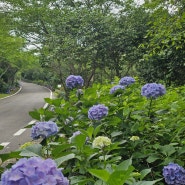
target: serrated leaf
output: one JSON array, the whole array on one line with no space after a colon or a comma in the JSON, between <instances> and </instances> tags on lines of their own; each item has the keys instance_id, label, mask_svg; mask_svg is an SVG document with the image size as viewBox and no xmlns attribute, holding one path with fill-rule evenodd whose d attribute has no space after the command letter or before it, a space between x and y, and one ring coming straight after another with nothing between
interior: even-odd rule
<instances>
[{"instance_id":1,"label":"serrated leaf","mask_svg":"<svg viewBox=\"0 0 185 185\"><path fill-rule=\"evenodd\" d=\"M163 146L160 148L162 153L167 156L169 156L177 151L175 149L172 145L166 145L164 146Z\"/></svg>"},{"instance_id":2,"label":"serrated leaf","mask_svg":"<svg viewBox=\"0 0 185 185\"><path fill-rule=\"evenodd\" d=\"M88 137L91 139L94 131L94 129L91 125L87 130Z\"/></svg>"},{"instance_id":3,"label":"serrated leaf","mask_svg":"<svg viewBox=\"0 0 185 185\"><path fill-rule=\"evenodd\" d=\"M116 167L116 171L126 171L132 164L132 159L131 158L127 160L126 160L121 163Z\"/></svg>"},{"instance_id":4,"label":"serrated leaf","mask_svg":"<svg viewBox=\"0 0 185 185\"><path fill-rule=\"evenodd\" d=\"M159 159L160 159L160 156L153 154L155 155L152 155L147 158L147 162L150 163L154 162Z\"/></svg>"},{"instance_id":5,"label":"serrated leaf","mask_svg":"<svg viewBox=\"0 0 185 185\"><path fill-rule=\"evenodd\" d=\"M90 172L88 173L92 173L90 174L104 181L105 182L107 182L108 178L109 180L110 173L106 170L92 169L87 170Z\"/></svg>"},{"instance_id":6,"label":"serrated leaf","mask_svg":"<svg viewBox=\"0 0 185 185\"><path fill-rule=\"evenodd\" d=\"M73 154L69 154L65 156L55 159L55 161L57 165L58 168L62 163L71 159L75 158L75 154L71 153Z\"/></svg>"},{"instance_id":7,"label":"serrated leaf","mask_svg":"<svg viewBox=\"0 0 185 185\"><path fill-rule=\"evenodd\" d=\"M96 136L100 130L101 129L101 125L98 125L94 130L93 134L94 136L95 138Z\"/></svg>"},{"instance_id":8,"label":"serrated leaf","mask_svg":"<svg viewBox=\"0 0 185 185\"><path fill-rule=\"evenodd\" d=\"M162 180L163 179L157 179L159 180L151 181L140 181L133 184L134 185L153 185Z\"/></svg>"},{"instance_id":9,"label":"serrated leaf","mask_svg":"<svg viewBox=\"0 0 185 185\"><path fill-rule=\"evenodd\" d=\"M0 145L0 149L1 151L4 147L5 146Z\"/></svg>"},{"instance_id":10,"label":"serrated leaf","mask_svg":"<svg viewBox=\"0 0 185 185\"><path fill-rule=\"evenodd\" d=\"M89 179L85 176L73 176L75 177L71 177L70 180L70 185L85 185L88 184L86 183L94 180L90 179Z\"/></svg>"},{"instance_id":11,"label":"serrated leaf","mask_svg":"<svg viewBox=\"0 0 185 185\"><path fill-rule=\"evenodd\" d=\"M114 137L119 136L123 134L121 131L115 131L111 133L111 137Z\"/></svg>"},{"instance_id":12,"label":"serrated leaf","mask_svg":"<svg viewBox=\"0 0 185 185\"><path fill-rule=\"evenodd\" d=\"M151 172L151 169L145 169L140 172L141 176L140 174L140 180L141 180L147 175Z\"/></svg>"},{"instance_id":13,"label":"serrated leaf","mask_svg":"<svg viewBox=\"0 0 185 185\"><path fill-rule=\"evenodd\" d=\"M133 172L134 168L135 167L129 166L126 171L124 170L117 170L112 173L109 178L107 182L108 184L109 185L116 185L114 184L119 185L123 185L126 181L127 180L131 177L131 173Z\"/></svg>"},{"instance_id":14,"label":"serrated leaf","mask_svg":"<svg viewBox=\"0 0 185 185\"><path fill-rule=\"evenodd\" d=\"M39 156L42 157L42 145L40 144L34 144L25 148L21 151L20 156L31 157L35 156Z\"/></svg>"},{"instance_id":15,"label":"serrated leaf","mask_svg":"<svg viewBox=\"0 0 185 185\"><path fill-rule=\"evenodd\" d=\"M33 119L40 120L40 114L41 113L37 112L37 110L33 111L30 111L29 114Z\"/></svg>"}]
</instances>

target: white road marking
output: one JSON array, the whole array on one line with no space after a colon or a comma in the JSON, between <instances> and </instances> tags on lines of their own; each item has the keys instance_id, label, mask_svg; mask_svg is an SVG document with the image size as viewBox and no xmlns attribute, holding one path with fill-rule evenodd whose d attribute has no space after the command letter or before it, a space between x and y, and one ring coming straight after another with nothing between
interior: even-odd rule
<instances>
[{"instance_id":1,"label":"white road marking","mask_svg":"<svg viewBox=\"0 0 185 185\"><path fill-rule=\"evenodd\" d=\"M0 144L1 145L5 147L11 142L4 142Z\"/></svg>"},{"instance_id":2,"label":"white road marking","mask_svg":"<svg viewBox=\"0 0 185 185\"><path fill-rule=\"evenodd\" d=\"M26 129L21 129L15 133L14 136L18 136L22 134Z\"/></svg>"},{"instance_id":3,"label":"white road marking","mask_svg":"<svg viewBox=\"0 0 185 185\"><path fill-rule=\"evenodd\" d=\"M43 108L46 109L48 107L48 103L46 103Z\"/></svg>"},{"instance_id":4,"label":"white road marking","mask_svg":"<svg viewBox=\"0 0 185 185\"><path fill-rule=\"evenodd\" d=\"M37 120L33 120L29 122L28 125L33 125L36 121Z\"/></svg>"}]
</instances>

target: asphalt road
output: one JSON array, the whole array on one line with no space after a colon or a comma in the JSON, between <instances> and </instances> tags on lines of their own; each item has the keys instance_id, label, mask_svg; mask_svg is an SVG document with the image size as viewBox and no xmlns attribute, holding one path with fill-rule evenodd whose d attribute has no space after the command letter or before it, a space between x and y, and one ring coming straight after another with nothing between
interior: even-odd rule
<instances>
[{"instance_id":1,"label":"asphalt road","mask_svg":"<svg viewBox=\"0 0 185 185\"><path fill-rule=\"evenodd\" d=\"M45 105L44 98L49 97L51 97L51 92L46 88L35 84L29 83L21 82L21 90L17 94L10 97L4 99L0 99L0 145L4 145L4 149L0 151L0 153L5 153L16 150L17 149L24 143L33 140L30 136L31 133L29 128L23 128L29 124L34 122L30 115L29 117L29 112L42 107Z\"/></svg>"}]
</instances>

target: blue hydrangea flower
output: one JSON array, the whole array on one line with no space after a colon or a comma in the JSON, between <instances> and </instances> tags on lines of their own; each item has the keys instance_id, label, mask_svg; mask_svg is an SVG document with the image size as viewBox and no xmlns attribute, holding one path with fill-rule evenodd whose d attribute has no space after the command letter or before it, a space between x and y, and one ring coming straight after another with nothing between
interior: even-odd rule
<instances>
[{"instance_id":1,"label":"blue hydrangea flower","mask_svg":"<svg viewBox=\"0 0 185 185\"><path fill-rule=\"evenodd\" d=\"M79 131L77 131L73 133L72 137L74 137L81 134L81 132Z\"/></svg>"},{"instance_id":2,"label":"blue hydrangea flower","mask_svg":"<svg viewBox=\"0 0 185 185\"><path fill-rule=\"evenodd\" d=\"M134 83L135 81L135 79L129 76L124 76L126 77L121 78L119 82L119 85L127 86Z\"/></svg>"},{"instance_id":3,"label":"blue hydrangea flower","mask_svg":"<svg viewBox=\"0 0 185 185\"><path fill-rule=\"evenodd\" d=\"M102 104L97 104L99 105L95 105L91 107L88 111L88 118L92 120L100 120L104 117L107 116L108 112L108 107L107 107Z\"/></svg>"},{"instance_id":4,"label":"blue hydrangea flower","mask_svg":"<svg viewBox=\"0 0 185 185\"><path fill-rule=\"evenodd\" d=\"M120 89L120 90L124 90L126 88L124 86L120 85L116 85L110 89L110 94L114 94L116 91Z\"/></svg>"},{"instance_id":5,"label":"blue hydrangea flower","mask_svg":"<svg viewBox=\"0 0 185 185\"><path fill-rule=\"evenodd\" d=\"M173 163L169 163L169 165L165 166L164 166L163 170L163 174L165 181L168 185L185 185L185 169L177 164Z\"/></svg>"},{"instance_id":6,"label":"blue hydrangea flower","mask_svg":"<svg viewBox=\"0 0 185 185\"><path fill-rule=\"evenodd\" d=\"M141 90L141 95L146 97L149 98L154 98L154 99L165 94L166 92L166 90L164 86L160 84L154 83L148 83L144 85Z\"/></svg>"},{"instance_id":7,"label":"blue hydrangea flower","mask_svg":"<svg viewBox=\"0 0 185 185\"><path fill-rule=\"evenodd\" d=\"M32 157L27 159L23 158L18 161L13 165L11 169L7 170L3 173L1 177L1 181L3 185L11 185L15 184L24 185L51 185L69 185L69 180L65 177L64 176L60 169L58 169L55 162L51 159L47 159L45 160L38 157Z\"/></svg>"},{"instance_id":8,"label":"blue hydrangea flower","mask_svg":"<svg viewBox=\"0 0 185 185\"><path fill-rule=\"evenodd\" d=\"M78 75L79 76L71 75L69 76L68 76L65 82L66 83L66 87L70 89L72 89L78 87L82 87L84 82L83 78L82 77Z\"/></svg>"},{"instance_id":9,"label":"blue hydrangea flower","mask_svg":"<svg viewBox=\"0 0 185 185\"><path fill-rule=\"evenodd\" d=\"M33 126L32 127L31 132L31 136L33 139L37 139L41 137L45 138L49 138L47 137L54 135L58 132L58 129L57 124L51 121L47 121L49 122L38 122Z\"/></svg>"}]
</instances>

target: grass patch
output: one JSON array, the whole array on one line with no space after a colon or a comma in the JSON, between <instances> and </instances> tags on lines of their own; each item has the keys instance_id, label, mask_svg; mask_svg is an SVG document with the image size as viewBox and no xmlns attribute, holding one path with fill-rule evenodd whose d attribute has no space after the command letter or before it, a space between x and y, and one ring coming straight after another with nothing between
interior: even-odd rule
<instances>
[{"instance_id":1,"label":"grass patch","mask_svg":"<svg viewBox=\"0 0 185 185\"><path fill-rule=\"evenodd\" d=\"M0 94L0 99L11 95L16 93L19 89L19 87L17 87L8 94Z\"/></svg>"},{"instance_id":2,"label":"grass patch","mask_svg":"<svg viewBox=\"0 0 185 185\"><path fill-rule=\"evenodd\" d=\"M5 97L9 95L10 94L0 94L0 99Z\"/></svg>"}]
</instances>

